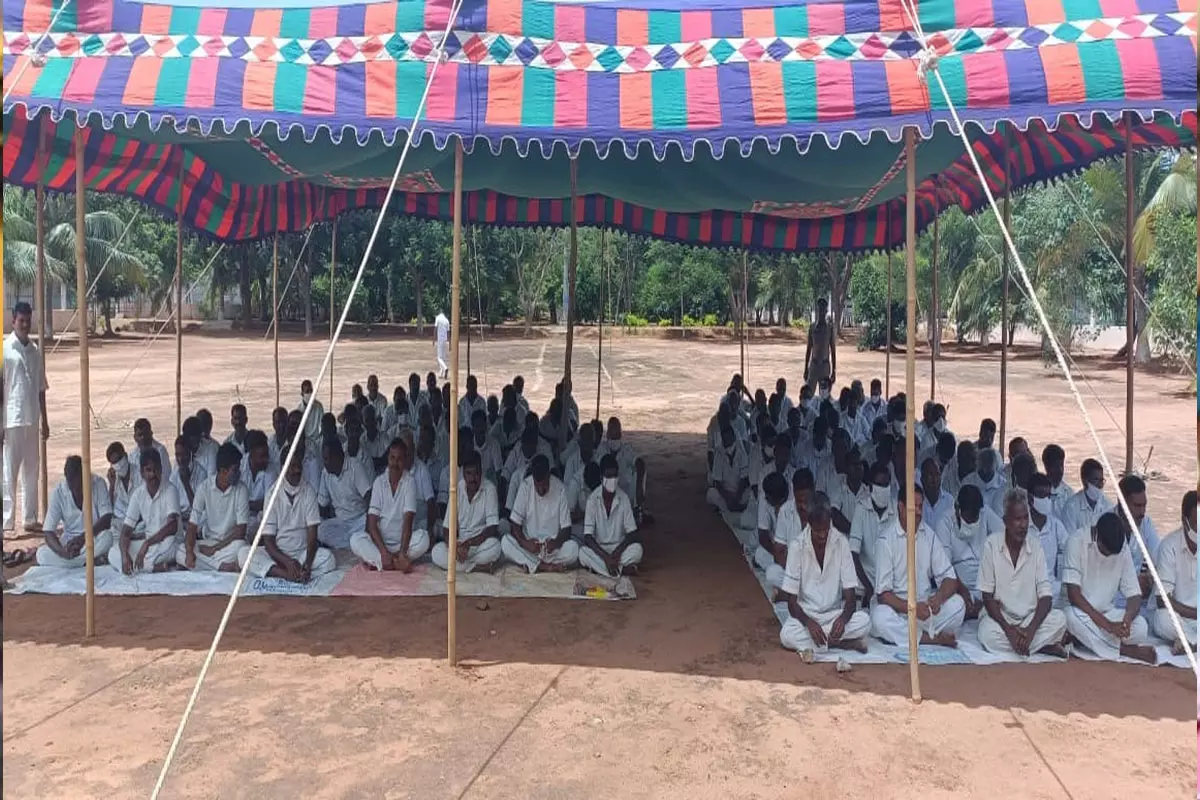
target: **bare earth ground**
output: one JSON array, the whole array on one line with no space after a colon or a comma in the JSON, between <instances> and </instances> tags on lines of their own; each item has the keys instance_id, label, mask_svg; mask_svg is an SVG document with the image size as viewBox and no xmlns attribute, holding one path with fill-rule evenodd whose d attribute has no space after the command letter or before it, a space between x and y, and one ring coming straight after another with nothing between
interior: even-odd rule
<instances>
[{"instance_id":1,"label":"bare earth ground","mask_svg":"<svg viewBox=\"0 0 1200 800\"><path fill-rule=\"evenodd\" d=\"M471 598L458 603L460 670L445 667L446 602L441 598L241 599L197 707L164 795L170 797L621 798L968 797L1192 797L1195 680L1187 671L1086 663L921 670L924 704L909 702L907 667L863 667L839 676L830 665L807 667L777 645L777 624L728 532L703 504L703 428L739 357L736 344L630 338L605 343L602 414L620 413L632 440L649 456L657 517L636 601L625 603L495 600L484 610ZM6 797L147 797L226 601L212 598L97 598L98 636L84 644L82 597L5 596L4 781ZM1138 375L1138 449L1167 479L1151 483L1151 511L1164 533L1177 525L1179 497L1196 480L1191 399L1183 379ZM187 337L185 407L214 409L220 435L236 382L256 424L265 424L274 395L270 348L253 337ZM1039 447L1052 439L1065 445L1072 473L1093 449L1065 386L1034 358L1022 358L1011 367L1010 427ZM160 340L92 433L96 468L108 440L131 440L131 420L145 414L164 438L174 426L172 348ZM472 364L487 392L522 372L535 408L544 407L562 367L562 337L475 344ZM998 358L950 353L939 365L939 398L950 404L950 427L973 433L982 415L998 415ZM335 375L338 399L374 370L387 388L432 365L432 343L351 339L340 346ZM76 352L66 347L51 359L52 477L79 437ZM126 341L92 348L92 405L98 411L143 348ZM752 385L784 375L798 388L802 343L753 343L749 352ZM314 377L325 343L295 339L282 343L284 402L295 404L300 379ZM577 394L585 413L595 408L596 338L584 335L574 355ZM1123 421L1124 373L1092 363L1088 375L1108 406ZM883 376L883 355L845 352L841 378ZM1088 394L1107 449L1122 462L1123 438ZM893 355L893 392L902 383L903 358ZM921 364L917 397L928 392L927 363Z\"/></svg>"}]
</instances>

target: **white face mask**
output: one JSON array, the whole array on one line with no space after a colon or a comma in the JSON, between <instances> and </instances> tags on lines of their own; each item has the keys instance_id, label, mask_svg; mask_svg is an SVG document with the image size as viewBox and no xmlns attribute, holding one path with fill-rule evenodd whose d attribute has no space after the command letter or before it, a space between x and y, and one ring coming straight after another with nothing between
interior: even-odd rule
<instances>
[{"instance_id":1,"label":"white face mask","mask_svg":"<svg viewBox=\"0 0 1200 800\"><path fill-rule=\"evenodd\" d=\"M1031 497L1031 504L1033 509L1043 516L1047 516L1052 512L1053 504L1051 498Z\"/></svg>"},{"instance_id":2,"label":"white face mask","mask_svg":"<svg viewBox=\"0 0 1200 800\"><path fill-rule=\"evenodd\" d=\"M932 427L936 432L941 433L945 432L946 428L946 424L944 419L938 418L934 423Z\"/></svg>"},{"instance_id":3,"label":"white face mask","mask_svg":"<svg viewBox=\"0 0 1200 800\"><path fill-rule=\"evenodd\" d=\"M1087 500L1093 504L1099 502L1103 495L1102 490L1090 483L1085 485L1084 489Z\"/></svg>"},{"instance_id":4,"label":"white face mask","mask_svg":"<svg viewBox=\"0 0 1200 800\"><path fill-rule=\"evenodd\" d=\"M302 402L306 405L310 403L312 398L312 393L310 392L308 393L302 393Z\"/></svg>"},{"instance_id":5,"label":"white face mask","mask_svg":"<svg viewBox=\"0 0 1200 800\"><path fill-rule=\"evenodd\" d=\"M890 503L891 497L890 486L885 486L871 485L871 498L874 505L881 508L885 507Z\"/></svg>"},{"instance_id":6,"label":"white face mask","mask_svg":"<svg viewBox=\"0 0 1200 800\"><path fill-rule=\"evenodd\" d=\"M874 405L878 406L881 402L881 395L872 394L870 398L870 402Z\"/></svg>"},{"instance_id":7,"label":"white face mask","mask_svg":"<svg viewBox=\"0 0 1200 800\"><path fill-rule=\"evenodd\" d=\"M608 493L614 493L618 487L618 478L614 477L610 478L605 477L602 482L603 490Z\"/></svg>"},{"instance_id":8,"label":"white face mask","mask_svg":"<svg viewBox=\"0 0 1200 800\"><path fill-rule=\"evenodd\" d=\"M123 479L128 476L130 469L130 464L127 456L122 456L120 460L114 464L114 471L117 476Z\"/></svg>"},{"instance_id":9,"label":"white face mask","mask_svg":"<svg viewBox=\"0 0 1200 800\"><path fill-rule=\"evenodd\" d=\"M975 538L979 531L982 521L981 519L977 519L974 523L970 523L960 518L960 524L957 533L958 537L963 540L970 540Z\"/></svg>"},{"instance_id":10,"label":"white face mask","mask_svg":"<svg viewBox=\"0 0 1200 800\"><path fill-rule=\"evenodd\" d=\"M906 423L903 421L897 421L893 423L893 430L896 437L904 437L906 433Z\"/></svg>"},{"instance_id":11,"label":"white face mask","mask_svg":"<svg viewBox=\"0 0 1200 800\"><path fill-rule=\"evenodd\" d=\"M1185 521L1183 527L1186 540L1192 545L1195 546L1196 542L1196 536L1197 534L1190 524Z\"/></svg>"}]
</instances>

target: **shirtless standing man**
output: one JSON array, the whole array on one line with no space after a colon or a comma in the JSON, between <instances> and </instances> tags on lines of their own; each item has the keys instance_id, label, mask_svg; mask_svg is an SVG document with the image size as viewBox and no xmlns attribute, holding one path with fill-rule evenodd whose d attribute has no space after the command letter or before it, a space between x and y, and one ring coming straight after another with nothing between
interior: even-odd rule
<instances>
[{"instance_id":1,"label":"shirtless standing man","mask_svg":"<svg viewBox=\"0 0 1200 800\"><path fill-rule=\"evenodd\" d=\"M804 379L809 388L815 388L823 380L828 379L832 385L836 378L836 351L832 327L828 318L828 301L822 298L817 301L816 321L808 330L804 375Z\"/></svg>"}]
</instances>

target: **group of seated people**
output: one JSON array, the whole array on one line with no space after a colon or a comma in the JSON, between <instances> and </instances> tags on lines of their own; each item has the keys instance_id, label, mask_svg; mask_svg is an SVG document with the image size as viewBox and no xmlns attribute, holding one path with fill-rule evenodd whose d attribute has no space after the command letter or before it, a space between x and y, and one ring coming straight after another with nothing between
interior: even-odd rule
<instances>
[{"instance_id":1,"label":"group of seated people","mask_svg":"<svg viewBox=\"0 0 1200 800\"><path fill-rule=\"evenodd\" d=\"M337 416L325 411L308 380L302 381L298 407L272 411L272 434L251 428L245 405L231 407L229 435L220 443L212 437L213 415L204 408L185 420L170 455L145 418L135 421L133 448L114 442L107 447L108 479L92 475L93 526L96 558L126 575L175 569L238 572L247 564L252 575L305 583L335 569L334 549L348 549L371 569L408 571L425 556L442 569L493 571L504 559L533 573L585 568L610 578L635 573L643 555L640 528L651 520L645 512L646 464L624 437L619 418L580 424L577 404L560 383L544 417L530 412L520 375L500 395L483 398L472 374L455 409L459 425L454 509L458 532L453 554L447 541L450 510L449 440L450 388L430 372L424 388L417 373L410 376L408 389L397 385L390 403L379 393L376 375L352 389L352 399ZM78 455L67 458L63 479L52 492L37 560L40 565L74 568L84 566L83 463ZM251 555L250 543L262 523L261 546ZM263 513L277 484L278 497L264 521Z\"/></svg>"},{"instance_id":2,"label":"group of seated people","mask_svg":"<svg viewBox=\"0 0 1200 800\"><path fill-rule=\"evenodd\" d=\"M1010 440L1005 461L995 448L996 424L983 419L977 439L957 439L947 426L945 406L926 402L914 431L916 472L911 503L906 486L906 399L902 393L884 401L880 380L872 380L868 396L858 380L834 394L828 380L803 388L794 402L782 377L769 399L762 389L752 394L736 374L711 420L708 432L708 501L734 528L754 537L753 560L790 614L781 630L782 645L807 655L822 647L866 651L868 635L898 646L908 646L907 513L911 507L916 519L917 626L921 644L955 647L964 621L978 618L978 644L993 653L1068 655L1067 645L1082 647L1103 658L1127 657L1154 663L1156 638L1182 653L1184 645L1169 609L1178 615L1188 645L1196 646L1196 490L1182 497L1179 528L1161 541L1147 511L1146 484L1136 474L1123 477L1117 487L1148 551L1148 560L1133 533L1128 516L1104 494L1105 476L1099 461L1089 458L1081 462L1079 491L1066 484L1064 448L1051 442L1041 451L1041 471L1024 437ZM1155 563L1165 594L1155 590L1148 563Z\"/></svg>"}]
</instances>

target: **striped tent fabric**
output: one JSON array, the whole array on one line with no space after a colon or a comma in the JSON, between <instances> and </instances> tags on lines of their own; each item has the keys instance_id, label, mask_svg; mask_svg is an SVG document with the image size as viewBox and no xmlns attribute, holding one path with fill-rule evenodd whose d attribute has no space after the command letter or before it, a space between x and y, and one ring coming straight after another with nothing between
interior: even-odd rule
<instances>
[{"instance_id":1,"label":"striped tent fabric","mask_svg":"<svg viewBox=\"0 0 1200 800\"><path fill-rule=\"evenodd\" d=\"M86 125L90 187L129 194L174 215L181 191L186 224L217 239L241 240L304 227L352 208L378 206L385 169L331 170L366 147L394 145L411 123L439 52L444 53L419 122L414 153L443 151L452 140L481 157L515 154L540 171L556 152L644 165L664 175L712 176L711 201L705 208L681 208L672 196L628 196L610 181L580 179L579 220L692 243L784 249L867 249L897 244L903 211L902 131L913 126L934 152L957 140L942 90L922 72L934 63L989 175L1003 175L998 159L1008 136L1018 185L1066 174L1120 150L1127 121L1137 147L1185 147L1195 142L1196 7L1176 0L913 0L926 48L899 0L662 0L469 0L451 23L452 0L265 0L157 0L13 0L4 8L5 180L27 187L42 177L51 188L69 190L69 126ZM738 166L744 160L833 152L849 143L869 147L877 174L793 196L781 181ZM541 186L498 182L469 191L471 219L508 224L560 224L568 193L561 175ZM948 205L978 209L983 191L959 144L959 159L919 159L921 224ZM433 180L407 175L400 200L410 213L446 217L444 160L430 154ZM213 140L239 144L240 162L209 156ZM48 143L45 165L35 160L40 136Z\"/></svg>"}]
</instances>

